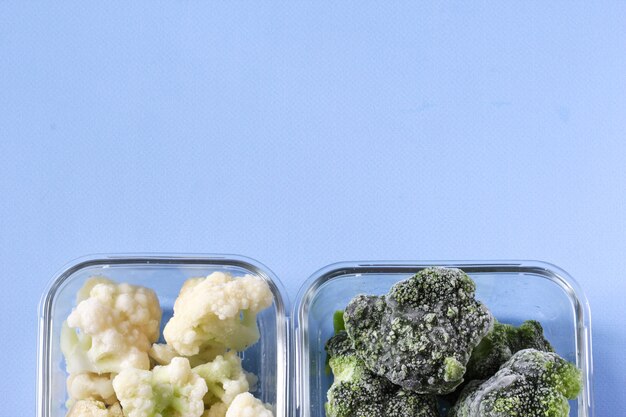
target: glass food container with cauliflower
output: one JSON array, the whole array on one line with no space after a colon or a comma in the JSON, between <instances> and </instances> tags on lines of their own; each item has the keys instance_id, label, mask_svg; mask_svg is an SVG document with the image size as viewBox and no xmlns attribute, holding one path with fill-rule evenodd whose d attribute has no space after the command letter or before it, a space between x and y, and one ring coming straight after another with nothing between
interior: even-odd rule
<instances>
[{"instance_id":1,"label":"glass food container with cauliflower","mask_svg":"<svg viewBox=\"0 0 626 417\"><path fill-rule=\"evenodd\" d=\"M283 417L286 403L284 309L275 279L259 265L245 258L221 259L146 258L87 260L56 280L43 304L49 318L47 351L41 359L47 365L39 388L48 392L40 406L40 415L78 417ZM64 379L65 393L60 383Z\"/></svg>"}]
</instances>

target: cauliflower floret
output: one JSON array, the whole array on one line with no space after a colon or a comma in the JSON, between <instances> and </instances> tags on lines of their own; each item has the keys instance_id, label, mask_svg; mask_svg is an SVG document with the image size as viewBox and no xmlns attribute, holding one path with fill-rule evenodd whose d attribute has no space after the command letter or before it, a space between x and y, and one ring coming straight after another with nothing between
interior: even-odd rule
<instances>
[{"instance_id":1,"label":"cauliflower floret","mask_svg":"<svg viewBox=\"0 0 626 417\"><path fill-rule=\"evenodd\" d=\"M182 288L174 306L174 314L165 327L163 333L166 341L182 356L192 356L209 349L227 349L242 350L259 340L259 332L256 322L256 314L271 305L273 300L271 291L267 283L259 277L248 275L241 277L234 277L227 273L215 272L204 278L195 278L186 281Z\"/></svg>"},{"instance_id":2,"label":"cauliflower floret","mask_svg":"<svg viewBox=\"0 0 626 417\"><path fill-rule=\"evenodd\" d=\"M248 392L237 395L229 407L224 417L273 417L273 414L269 405L263 403Z\"/></svg>"},{"instance_id":3,"label":"cauliflower floret","mask_svg":"<svg viewBox=\"0 0 626 417\"><path fill-rule=\"evenodd\" d=\"M202 417L225 417L228 407L225 403L219 402L215 404L209 408L211 409L205 411Z\"/></svg>"},{"instance_id":4,"label":"cauliflower floret","mask_svg":"<svg viewBox=\"0 0 626 417\"><path fill-rule=\"evenodd\" d=\"M103 402L109 405L116 403L118 401L115 395L112 383L113 376L110 374L104 374L100 375L93 373L80 373L78 374L70 374L66 382L69 397L68 406L72 404L77 400L93 400Z\"/></svg>"},{"instance_id":5,"label":"cauliflower floret","mask_svg":"<svg viewBox=\"0 0 626 417\"><path fill-rule=\"evenodd\" d=\"M173 358L169 366L157 366L151 371L129 368L124 370L114 378L113 383L114 390L122 405L125 417L152 417L156 416L169 417L200 417L204 411L203 398L207 392L207 386L205 381L191 370L189 362L186 358Z\"/></svg>"},{"instance_id":6,"label":"cauliflower floret","mask_svg":"<svg viewBox=\"0 0 626 417\"><path fill-rule=\"evenodd\" d=\"M107 408L103 402L91 400L78 400L71 408L66 416L67 417L124 417L119 403L116 403Z\"/></svg>"},{"instance_id":7,"label":"cauliflower floret","mask_svg":"<svg viewBox=\"0 0 626 417\"><path fill-rule=\"evenodd\" d=\"M68 317L63 326L61 340L61 348L66 359L67 369L70 374L83 372L108 373L118 373L125 368L149 369L150 364L147 352L152 344L158 339L161 310L157 296L151 289L124 283L118 284L103 277L91 278L78 293L77 306Z\"/></svg>"},{"instance_id":8,"label":"cauliflower floret","mask_svg":"<svg viewBox=\"0 0 626 417\"><path fill-rule=\"evenodd\" d=\"M241 364L241 360L232 350L222 356L218 356L211 362L193 368L193 371L204 379L208 387L208 391L204 398L204 405L209 408L211 417L223 415L223 411L229 406L237 395L248 391L250 387L246 373L243 369Z\"/></svg>"},{"instance_id":9,"label":"cauliflower floret","mask_svg":"<svg viewBox=\"0 0 626 417\"><path fill-rule=\"evenodd\" d=\"M171 345L156 343L152 345L148 355L159 365L168 365L174 357L180 357L181 355L177 353ZM216 347L214 348L208 348L199 353L199 354L187 357L192 367L205 364L215 359L218 355L222 355L227 351L222 347Z\"/></svg>"},{"instance_id":10,"label":"cauliflower floret","mask_svg":"<svg viewBox=\"0 0 626 417\"><path fill-rule=\"evenodd\" d=\"M154 360L157 364L162 365L168 365L173 358L181 356L169 345L165 344L156 343L153 344L148 353L150 358Z\"/></svg>"}]
</instances>

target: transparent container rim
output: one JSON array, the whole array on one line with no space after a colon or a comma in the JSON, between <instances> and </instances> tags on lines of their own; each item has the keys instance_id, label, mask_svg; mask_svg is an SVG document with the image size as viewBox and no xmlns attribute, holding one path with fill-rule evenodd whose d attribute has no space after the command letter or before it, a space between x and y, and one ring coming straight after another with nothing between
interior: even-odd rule
<instances>
[{"instance_id":1,"label":"transparent container rim","mask_svg":"<svg viewBox=\"0 0 626 417\"><path fill-rule=\"evenodd\" d=\"M457 267L471 274L472 270L483 272L517 272L535 273L548 277L558 284L575 302L576 313L581 319L577 324L582 326L579 330L580 345L582 349L580 366L583 372L584 392L581 401L587 417L594 417L593 388L593 370L591 328L591 313L587 297L578 282L566 271L553 263L539 260L526 260L500 259L496 260L385 260L342 261L330 264L321 268L315 272L301 285L292 307L292 322L295 351L294 356L296 377L294 397L295 403L292 409L293 414L303 416L304 384L299 383L303 373L303 356L299 351L304 345L302 326L307 312L306 308L319 287L334 278L348 274L369 273L412 272L418 269L434 266Z\"/></svg>"},{"instance_id":2,"label":"transparent container rim","mask_svg":"<svg viewBox=\"0 0 626 417\"><path fill-rule=\"evenodd\" d=\"M194 253L173 253L139 252L137 253L97 253L85 255L74 259L67 263L55 273L44 288L38 307L38 337L37 341L38 351L36 373L37 380L36 391L36 416L42 416L45 403L45 395L48 390L44 376L46 360L50 350L50 341L47 332L46 318L57 290L64 282L76 272L90 266L112 263L117 264L196 264L200 265L208 264L236 266L249 270L262 277L270 286L279 315L277 325L280 331L277 343L282 339L285 347L282 352L278 351L278 373L285 376L282 387L278 390L276 409L285 411L277 416L288 417L290 409L290 395L291 391L289 374L291 374L290 335L289 316L290 308L288 295L283 284L269 267L254 259L246 256L234 254Z\"/></svg>"},{"instance_id":3,"label":"transparent container rim","mask_svg":"<svg viewBox=\"0 0 626 417\"><path fill-rule=\"evenodd\" d=\"M156 263L198 263L196 264L227 262L235 263L244 268L259 271L274 283L281 297L281 306L285 313L289 313L289 298L283 284L269 267L253 258L237 254L221 253L198 253L138 252L120 253L92 253L75 258L66 263L54 273L43 290L38 306L39 318L44 314L46 303L53 290L74 272L92 264L110 261L121 264L128 263L140 263L149 264L152 260Z\"/></svg>"}]
</instances>

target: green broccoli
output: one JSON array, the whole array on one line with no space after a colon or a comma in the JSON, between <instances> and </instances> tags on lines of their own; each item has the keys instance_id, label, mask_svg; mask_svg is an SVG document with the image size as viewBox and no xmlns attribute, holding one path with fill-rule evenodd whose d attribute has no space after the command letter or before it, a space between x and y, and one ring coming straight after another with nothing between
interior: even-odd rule
<instances>
[{"instance_id":1,"label":"green broccoli","mask_svg":"<svg viewBox=\"0 0 626 417\"><path fill-rule=\"evenodd\" d=\"M467 381L478 379L487 379L496 373L502 364L509 360L514 353L521 350L531 348L542 351L549 352L555 351L543 335L543 329L540 323L533 320L523 322L519 327L496 322L492 331L485 336L474 350L467 365L467 371L464 378Z\"/></svg>"},{"instance_id":2,"label":"green broccoli","mask_svg":"<svg viewBox=\"0 0 626 417\"><path fill-rule=\"evenodd\" d=\"M342 330L345 330L344 314L344 310L336 310L333 316L333 328L335 333L337 333Z\"/></svg>"},{"instance_id":3,"label":"green broccoli","mask_svg":"<svg viewBox=\"0 0 626 417\"><path fill-rule=\"evenodd\" d=\"M581 373L574 365L552 352L544 352L533 349L526 349L517 352L505 363L495 375L485 381L476 380L469 383L462 392L459 400L450 412L449 417L567 417L569 413L569 404L567 400L576 398L581 390Z\"/></svg>"},{"instance_id":4,"label":"green broccoli","mask_svg":"<svg viewBox=\"0 0 626 417\"><path fill-rule=\"evenodd\" d=\"M344 311L342 310L336 310L333 315L333 329L335 335L341 331L345 331L345 325L343 317ZM325 366L325 371L326 375L330 375L331 369L329 363L330 355L326 355Z\"/></svg>"},{"instance_id":5,"label":"green broccoli","mask_svg":"<svg viewBox=\"0 0 626 417\"><path fill-rule=\"evenodd\" d=\"M327 417L438 417L437 409L434 397L404 391L400 387L393 384L385 378L377 376L368 370L362 360L355 354L352 344L345 331L340 331L328 341L326 347L327 353L330 357L329 363L334 375L334 381L328 392L328 402L325 406Z\"/></svg>"},{"instance_id":6,"label":"green broccoli","mask_svg":"<svg viewBox=\"0 0 626 417\"><path fill-rule=\"evenodd\" d=\"M453 391L462 381L471 352L492 328L494 319L488 309L474 298L476 286L470 277L459 269L435 267L423 270L412 277L393 286L387 295L381 296L358 295L348 305L344 313L345 327L358 356L372 372L389 380L407 390L425 394L445 394Z\"/></svg>"}]
</instances>

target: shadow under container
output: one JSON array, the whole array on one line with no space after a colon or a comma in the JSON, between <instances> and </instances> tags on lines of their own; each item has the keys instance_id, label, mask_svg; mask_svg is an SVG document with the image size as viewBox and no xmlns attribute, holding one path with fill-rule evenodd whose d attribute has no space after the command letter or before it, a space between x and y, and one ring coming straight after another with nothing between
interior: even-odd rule
<instances>
[{"instance_id":1,"label":"shadow under container","mask_svg":"<svg viewBox=\"0 0 626 417\"><path fill-rule=\"evenodd\" d=\"M206 276L217 271L228 272L236 276L248 274L256 275L268 283L274 299L271 307L261 312L257 317L261 337L259 341L242 353L243 365L246 370L254 373L259 377L258 388L254 393L261 401L274 405L276 417L285 417L289 416L289 351L287 308L282 284L266 267L248 258L228 255L186 256L121 256L86 257L68 267L51 282L40 304L39 327L39 352L37 396L37 417L62 417L66 415L65 402L67 398L65 364L60 346L61 326L74 307L77 292L91 276L104 276L113 280L151 288L156 292L163 312L161 334L164 325L172 315L174 302L184 282L189 278Z\"/></svg>"},{"instance_id":2,"label":"shadow under container","mask_svg":"<svg viewBox=\"0 0 626 417\"><path fill-rule=\"evenodd\" d=\"M333 264L322 269L309 278L298 294L292 315L295 341L295 393L294 415L298 417L325 417L324 406L327 391L332 381L332 375L327 374L324 345L333 334L333 313L344 308L356 294L386 294L393 284L409 277L425 268L433 266L454 267L462 269L477 283L476 297L490 309L499 322L517 325L526 320L537 320L543 325L545 335L559 355L574 363L582 370L583 388L577 400L570 401L570 417L593 417L592 364L590 314L588 304L577 283L565 272L554 265L534 261L474 262L452 262L358 262Z\"/></svg>"}]
</instances>

